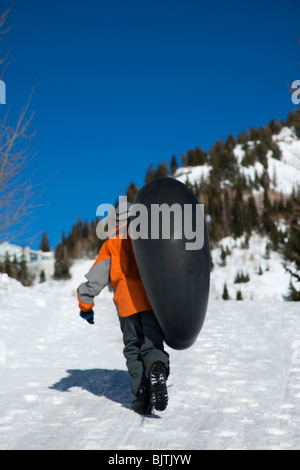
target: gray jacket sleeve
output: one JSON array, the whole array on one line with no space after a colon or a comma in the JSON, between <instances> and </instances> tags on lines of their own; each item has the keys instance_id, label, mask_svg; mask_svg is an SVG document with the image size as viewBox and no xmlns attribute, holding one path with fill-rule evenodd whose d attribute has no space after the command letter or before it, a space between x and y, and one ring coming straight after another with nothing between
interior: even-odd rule
<instances>
[{"instance_id":1,"label":"gray jacket sleeve","mask_svg":"<svg viewBox=\"0 0 300 470\"><path fill-rule=\"evenodd\" d=\"M110 278L110 270L111 260L112 259L108 258L94 265L88 273L86 274L87 282L81 284L77 290L77 293L79 302L79 306L83 311L87 311L94 306L94 297L100 294L103 288L107 286L109 282Z\"/></svg>"}]
</instances>

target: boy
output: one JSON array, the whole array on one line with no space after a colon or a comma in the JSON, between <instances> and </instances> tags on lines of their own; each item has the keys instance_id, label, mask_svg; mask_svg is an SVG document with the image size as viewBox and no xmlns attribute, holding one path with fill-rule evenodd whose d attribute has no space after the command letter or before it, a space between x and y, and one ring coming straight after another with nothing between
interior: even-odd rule
<instances>
[{"instance_id":1,"label":"boy","mask_svg":"<svg viewBox=\"0 0 300 470\"><path fill-rule=\"evenodd\" d=\"M94 299L110 281L114 291L114 302L118 311L121 329L123 333L124 353L128 370L131 377L132 390L136 397L131 405L131 409L140 414L150 414L153 406L156 410L162 411L167 407L168 399L166 382L169 374L169 354L164 350L163 333L156 319L142 282L135 259L131 240L128 233L128 211L121 213L117 210L117 228L113 238L109 238L102 246L97 259L86 277L88 281L80 285L77 291L81 317L93 325L94 321Z\"/></svg>"}]
</instances>

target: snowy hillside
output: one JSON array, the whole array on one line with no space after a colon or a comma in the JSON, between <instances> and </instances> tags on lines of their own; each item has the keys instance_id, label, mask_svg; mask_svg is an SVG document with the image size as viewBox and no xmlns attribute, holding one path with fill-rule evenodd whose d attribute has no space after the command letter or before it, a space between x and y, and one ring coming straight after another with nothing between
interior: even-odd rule
<instances>
[{"instance_id":1,"label":"snowy hillside","mask_svg":"<svg viewBox=\"0 0 300 470\"><path fill-rule=\"evenodd\" d=\"M268 238L253 234L250 238L247 245L245 247L245 236L235 240L231 237L224 238L212 252L212 258L214 266L211 276L211 298L218 299L222 298L224 284L226 284L230 298L235 300L239 290L241 292L243 300L276 301L283 301L288 292L290 280L290 276L284 268L282 256L278 253L268 249ZM249 281L239 282L238 274L244 275L244 280L247 276ZM224 262L222 259L222 246L223 252L228 253Z\"/></svg>"},{"instance_id":2,"label":"snowy hillside","mask_svg":"<svg viewBox=\"0 0 300 470\"><path fill-rule=\"evenodd\" d=\"M256 146L260 141L247 140L247 145L236 142L232 150L237 166L236 174L244 177L245 190L244 201L249 200L249 194L253 194L260 221L253 229L248 241L244 236L237 238L233 236L225 237L220 242L218 237L212 240L212 259L214 268L212 272L211 293L211 298L218 299L222 298L225 282L230 299L236 299L238 292L244 300L271 300L282 301L288 293L291 278L283 266L284 260L278 247L278 252L268 250L272 243L270 236L270 225L267 230L263 226L262 219L263 211L273 212L262 202L264 197L263 176L266 171L268 175L268 197L274 201L281 192L286 199L300 187L300 141L294 127L282 127L279 133L272 135L271 140L278 147L281 154L279 159L273 157L273 150L266 150L266 160L264 166L257 157L254 164L245 164L246 150L256 152ZM209 163L212 159L208 156L204 164L196 166L190 166L177 169L174 176L180 181L192 187L204 188L203 195L207 196L207 187L202 183L210 181L212 168ZM213 207L219 209L219 225L232 222L234 215L232 209L233 194L236 189L233 182L222 178L220 184L221 191L219 192L213 188L212 193L216 192L219 198ZM277 230L284 234L288 233L289 223L284 219L285 215L275 209L272 216ZM231 195L231 207L226 214L225 208L226 201L221 199L222 191L231 187L233 191ZM205 206L206 216L209 225L215 213L209 214L209 200ZM293 282L296 288L300 290L300 284L294 277ZM240 213L240 218L245 217L241 208ZM234 228L231 223L231 234L233 235ZM283 242L288 242L288 234ZM250 214L245 208L244 214ZM291 271L296 271L295 267L291 267Z\"/></svg>"},{"instance_id":3,"label":"snowy hillside","mask_svg":"<svg viewBox=\"0 0 300 470\"><path fill-rule=\"evenodd\" d=\"M270 189L287 194L291 194L293 189L297 187L300 183L300 141L296 136L292 129L287 127L283 127L278 135L274 135L273 139L278 145L281 151L282 156L280 160L272 157L272 150L267 153L268 166L268 174L270 182ZM203 165L194 167L179 168L175 174L176 179L184 183L188 182L192 184L208 179L211 168L207 163ZM245 155L244 151L241 144L237 144L234 150L234 153L239 165L240 172L246 176L250 181L254 182L255 172L259 178L263 174L264 168L260 162L256 162L254 166L243 167L241 163ZM249 147L253 146L253 142L249 142Z\"/></svg>"},{"instance_id":4,"label":"snowy hillside","mask_svg":"<svg viewBox=\"0 0 300 470\"><path fill-rule=\"evenodd\" d=\"M83 260L72 267L73 280L62 282L51 281L26 288L4 274L0 274L0 301L1 311L0 334L0 449L95 449L122 450L263 449L300 449L300 350L299 307L297 303L279 301L274 293L284 291L282 273L278 273L278 286L272 286L266 272L257 279L249 268L251 282L265 282L265 289L273 292L268 299L239 302L210 299L206 323L197 341L190 349L183 351L169 350L171 358L171 373L169 381L169 406L166 411L144 419L127 409L132 399L129 380L122 352L123 346L117 317L110 293L106 291L96 300L96 323L92 327L79 318L75 289L92 263ZM232 250L232 261L226 261L235 275L234 265L242 255L238 248ZM224 278L218 280L223 268L219 268L211 281L214 290L224 283ZM260 256L262 247L253 240L254 256ZM273 260L271 256L269 273L273 268ZM243 295L251 297L251 293L243 290Z\"/></svg>"}]
</instances>

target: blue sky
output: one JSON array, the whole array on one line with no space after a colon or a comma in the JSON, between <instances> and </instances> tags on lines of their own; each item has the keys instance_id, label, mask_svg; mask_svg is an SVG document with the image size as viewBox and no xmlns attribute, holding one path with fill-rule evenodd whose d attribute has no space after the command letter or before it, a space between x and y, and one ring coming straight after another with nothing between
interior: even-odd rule
<instances>
[{"instance_id":1,"label":"blue sky","mask_svg":"<svg viewBox=\"0 0 300 470\"><path fill-rule=\"evenodd\" d=\"M12 123L35 85L31 108L35 113L33 127L37 132L35 147L37 154L29 170L34 173L33 180L41 183L38 189L43 191L27 232L27 238L46 230L53 249L60 240L62 231L68 232L79 215L83 219L93 219L100 203L114 203L130 182L143 186L146 169L176 155L179 162L182 153L198 146L208 150L215 141L232 133L236 136L242 130L267 124L272 119L285 118L294 109L286 83L300 78L300 48L297 41L300 36L300 3L296 0L251 1L141 0L14 0L14 6L9 21L12 28L1 47L10 51L10 64L5 76L7 91L7 105L11 105ZM0 117L6 111L1 104Z\"/></svg>"}]
</instances>

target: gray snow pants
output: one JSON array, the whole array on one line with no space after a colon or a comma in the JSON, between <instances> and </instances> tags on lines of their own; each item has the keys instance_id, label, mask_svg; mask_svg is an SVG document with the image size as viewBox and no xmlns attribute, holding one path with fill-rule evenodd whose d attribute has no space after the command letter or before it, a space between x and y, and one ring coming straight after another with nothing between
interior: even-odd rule
<instances>
[{"instance_id":1,"label":"gray snow pants","mask_svg":"<svg viewBox=\"0 0 300 470\"><path fill-rule=\"evenodd\" d=\"M127 317L119 317L121 329L123 333L124 348L123 352L126 359L128 371L131 376L132 391L136 396L142 387L148 385L150 372L152 365L156 362L160 362L164 364L167 370L167 374L169 374L169 354L164 350L163 333L152 310L137 313Z\"/></svg>"}]
</instances>

